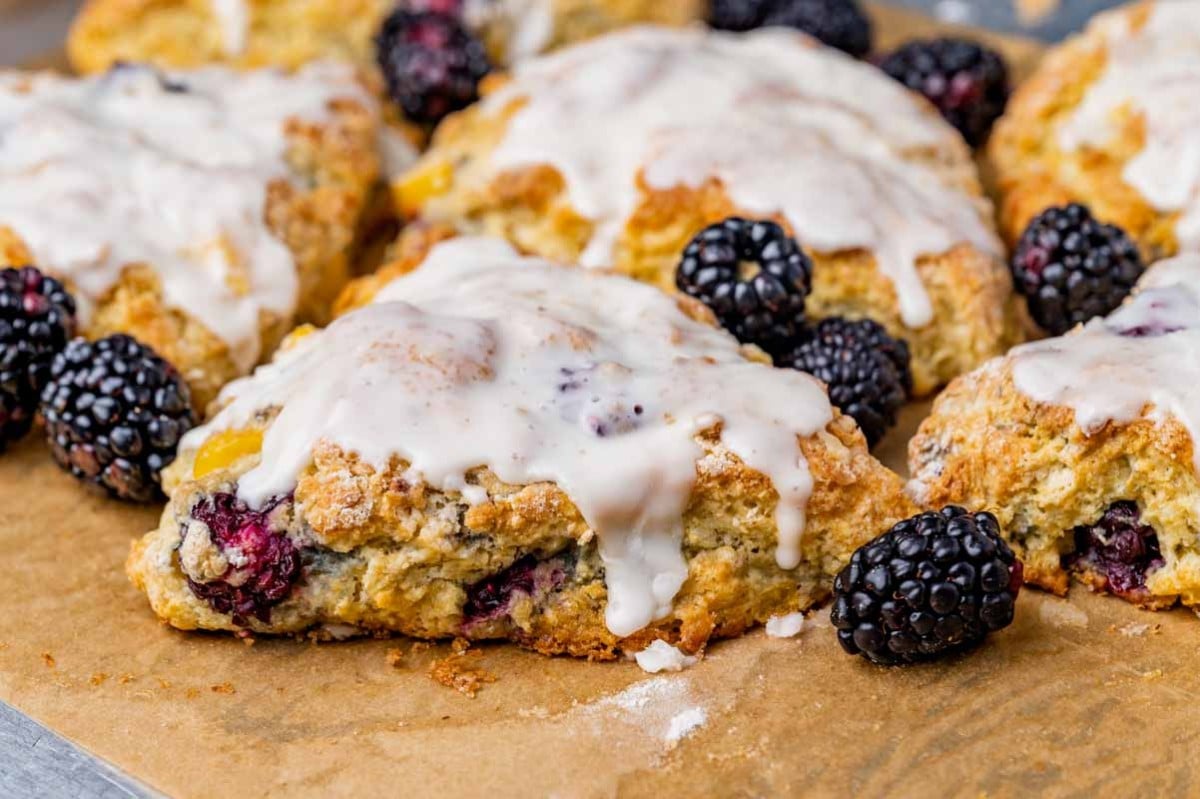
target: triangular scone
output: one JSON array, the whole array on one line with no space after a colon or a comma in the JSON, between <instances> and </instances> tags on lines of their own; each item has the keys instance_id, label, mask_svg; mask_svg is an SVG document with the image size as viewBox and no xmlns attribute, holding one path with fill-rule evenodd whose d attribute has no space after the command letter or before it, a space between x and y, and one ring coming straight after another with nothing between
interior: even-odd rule
<instances>
[{"instance_id":1,"label":"triangular scone","mask_svg":"<svg viewBox=\"0 0 1200 799\"><path fill-rule=\"evenodd\" d=\"M872 317L911 345L914 389L921 396L1016 344L1022 333L1009 275L969 150L957 132L923 99L877 69L787 29L773 28L739 34L638 27L518 64L509 80L476 105L439 126L430 151L392 187L405 215L465 232L505 236L523 251L571 263L609 267L672 290L682 251L697 232L729 216L772 217L792 231L815 260L814 289L806 307L812 316Z\"/></svg>"},{"instance_id":2,"label":"triangular scone","mask_svg":"<svg viewBox=\"0 0 1200 799\"><path fill-rule=\"evenodd\" d=\"M1026 580L1064 594L1072 572L1093 586L1149 607L1200 603L1200 486L1195 439L1200 423L1200 257L1188 256L1158 263L1144 275L1134 296L1106 319L1098 319L1064 337L1027 345L950 384L910 445L911 494L929 506L957 503L994 512L1025 565Z\"/></svg>"},{"instance_id":3,"label":"triangular scone","mask_svg":"<svg viewBox=\"0 0 1200 799\"><path fill-rule=\"evenodd\" d=\"M735 635L774 616L807 608L827 595L833 575L857 547L912 512L899 478L872 458L854 422L831 408L822 386L806 375L756 362L726 333L656 289L620 276L563 267L518 255L503 241L467 238L440 243L421 266L324 330L293 337L270 366L224 390L222 411L188 438L168 480L173 495L160 527L135 545L127 569L159 615L175 627L267 633L389 631L420 637L508 638L543 652L607 658L663 637L695 653L711 638Z\"/></svg>"},{"instance_id":4,"label":"triangular scone","mask_svg":"<svg viewBox=\"0 0 1200 799\"><path fill-rule=\"evenodd\" d=\"M990 139L988 152L1000 195L1000 223L1005 237L1015 244L1030 221L1048 207L1074 201L1088 206L1099 220L1120 226L1136 241L1148 261L1200 249L1200 172L1191 166L1200 158L1200 120L1195 99L1200 92L1200 3L1195 0L1140 0L1095 16L1084 31L1055 47L1041 62L1036 72L1016 91Z\"/></svg>"}]
</instances>

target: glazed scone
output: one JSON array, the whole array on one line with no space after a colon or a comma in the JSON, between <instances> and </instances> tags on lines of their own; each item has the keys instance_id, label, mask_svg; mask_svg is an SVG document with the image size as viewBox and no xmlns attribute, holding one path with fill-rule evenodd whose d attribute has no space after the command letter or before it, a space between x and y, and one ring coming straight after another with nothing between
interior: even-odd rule
<instances>
[{"instance_id":1,"label":"glazed scone","mask_svg":"<svg viewBox=\"0 0 1200 799\"><path fill-rule=\"evenodd\" d=\"M1096 319L1064 337L1028 344L956 381L942 394L910 445L911 494L931 508L953 503L994 511L1025 565L1026 580L1064 594L1072 572L1093 586L1148 607L1200 604L1200 485L1197 441L1200 425L1200 255L1187 255L1158 263L1145 274L1135 295L1106 319Z\"/></svg>"},{"instance_id":2,"label":"glazed scone","mask_svg":"<svg viewBox=\"0 0 1200 799\"><path fill-rule=\"evenodd\" d=\"M585 266L610 267L665 288L673 287L676 266L689 239L707 225L732 215L774 218L795 233L816 264L815 287L807 308L815 316L873 317L911 345L916 392L922 395L1006 349L1021 333L1009 278L970 154L960 138L928 104L872 67L787 29L772 29L740 34L646 27L613 34L517 65L512 80L438 128L431 150L393 186L398 205L406 216L468 232L504 236L526 252Z\"/></svg>"},{"instance_id":3,"label":"glazed scone","mask_svg":"<svg viewBox=\"0 0 1200 799\"><path fill-rule=\"evenodd\" d=\"M320 630L400 633L423 638L511 639L542 652L609 658L663 638L695 653L711 638L735 635L776 615L805 609L826 596L833 576L854 549L913 510L899 479L870 456L860 431L831 407L821 385L806 375L756 362L699 307L622 276L580 270L519 256L503 240L462 238L436 245L418 270L389 284L373 302L286 343L274 363L224 389L219 414L187 437L166 481L174 491L159 528L134 545L127 569L158 615L176 628L281 633Z\"/></svg>"},{"instance_id":4,"label":"glazed scone","mask_svg":"<svg viewBox=\"0 0 1200 799\"><path fill-rule=\"evenodd\" d=\"M1200 3L1195 0L1157 0L1136 3L1097 16L1084 32L1051 51L1032 78L1017 91L992 135L989 151L1001 196L1001 225L1006 238L1014 243L1030 220L1048 207L1075 201L1087 205L1101 221L1118 225L1132 235L1149 261L1186 251L1200 251L1200 130L1200 113L1194 100L1200 90Z\"/></svg>"},{"instance_id":5,"label":"glazed scone","mask_svg":"<svg viewBox=\"0 0 1200 799\"><path fill-rule=\"evenodd\" d=\"M85 80L16 72L0 73L0 266L33 264L66 283L80 304L81 331L90 337L126 332L151 347L181 370L201 410L227 380L244 374L269 353L297 319L323 321L348 276L347 259L363 207L380 168L374 148L379 117L374 103L348 67L318 63L289 76L270 70L242 73L220 68L166 74L150 68L127 66Z\"/></svg>"},{"instance_id":6,"label":"glazed scone","mask_svg":"<svg viewBox=\"0 0 1200 799\"><path fill-rule=\"evenodd\" d=\"M314 60L333 58L365 66L374 64L373 38L385 16L397 5L396 0L90 0L75 21L68 42L68 54L74 68L85 73L103 70L118 61L145 61L173 67L191 67L218 61L244 67L275 65L293 68ZM702 19L705 0L463 0L461 11L467 23L482 36L496 62L501 64L562 44L593 36L635 22L679 25Z\"/></svg>"}]
</instances>

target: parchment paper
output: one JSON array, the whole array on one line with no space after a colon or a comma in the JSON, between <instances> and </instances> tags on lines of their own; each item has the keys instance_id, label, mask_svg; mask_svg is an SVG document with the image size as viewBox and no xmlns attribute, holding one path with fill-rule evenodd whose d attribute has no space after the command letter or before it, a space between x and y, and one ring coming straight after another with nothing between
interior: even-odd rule
<instances>
[{"instance_id":1,"label":"parchment paper","mask_svg":"<svg viewBox=\"0 0 1200 799\"><path fill-rule=\"evenodd\" d=\"M404 640L318 644L264 639L250 645L228 637L178 633L159 624L121 572L130 539L155 525L158 509L130 508L86 492L54 466L36 438L0 457L0 697L148 784L176 796L556 796L977 796L1194 795L1193 757L1199 750L1193 704L1200 693L1200 674L1193 664L1200 646L1200 622L1184 611L1151 614L1077 588L1068 602L1028 590L1019 600L1015 625L969 656L903 670L880 669L840 653L822 610L796 639L771 640L761 632L713 646L700 664L679 674L649 676L632 663L600 664L545 658L505 645L482 647L465 661L495 677L471 699L430 679L429 666L451 654L448 645L423 650ZM880 14L884 44L933 28L906 13ZM880 455L902 470L905 439L927 409L915 406ZM1034 45L1009 41L1004 47L1024 71L1036 55Z\"/></svg>"}]
</instances>

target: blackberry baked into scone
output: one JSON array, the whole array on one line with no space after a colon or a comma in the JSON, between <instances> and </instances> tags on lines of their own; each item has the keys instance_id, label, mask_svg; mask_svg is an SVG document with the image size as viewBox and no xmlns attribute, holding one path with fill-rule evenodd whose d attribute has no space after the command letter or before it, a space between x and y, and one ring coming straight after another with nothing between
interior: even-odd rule
<instances>
[{"instance_id":1,"label":"blackberry baked into scone","mask_svg":"<svg viewBox=\"0 0 1200 799\"><path fill-rule=\"evenodd\" d=\"M267 633L389 631L425 638L511 639L542 652L609 658L663 638L695 653L711 638L735 635L778 614L804 609L827 596L832 577L857 547L914 510L898 478L870 456L860 430L831 407L821 384L806 375L757 362L695 304L621 276L575 269L519 256L501 240L462 238L435 245L422 265L325 329L292 336L271 364L225 388L216 417L188 435L166 479L173 495L159 528L134 545L127 571L160 617L177 628Z\"/></svg>"},{"instance_id":2,"label":"blackberry baked into scone","mask_svg":"<svg viewBox=\"0 0 1200 799\"><path fill-rule=\"evenodd\" d=\"M1154 0L1136 3L1096 16L1086 30L1049 53L1035 74L1015 94L991 138L989 153L1002 195L1001 222L1005 237L1014 243L1031 219L1048 207L1074 202L1085 204L1101 220L1127 230L1150 261L1200 247L1200 116L1195 99L1200 92L1200 3L1196 0Z\"/></svg>"},{"instance_id":3,"label":"blackberry baked into scone","mask_svg":"<svg viewBox=\"0 0 1200 799\"><path fill-rule=\"evenodd\" d=\"M1026 345L950 384L910 445L911 494L931 508L954 502L995 512L1024 565L1027 581L1065 594L1071 573L1095 587L1147 607L1200 604L1200 451L1196 444L1200 419L1200 255L1186 255L1158 263L1144 275L1135 294L1121 308L1066 335Z\"/></svg>"},{"instance_id":4,"label":"blackberry baked into scone","mask_svg":"<svg viewBox=\"0 0 1200 799\"><path fill-rule=\"evenodd\" d=\"M348 275L347 258L370 187L377 179L377 108L349 67L317 63L290 75L268 70L241 73L213 67L193 72L164 73L148 67L120 66L103 75L80 79L16 72L0 73L0 266L34 265L65 283L79 304L81 332L94 339L117 332L130 334L171 362L187 380L199 410L231 378L248 373L299 319L323 321Z\"/></svg>"},{"instance_id":5,"label":"blackberry baked into scone","mask_svg":"<svg viewBox=\"0 0 1200 799\"><path fill-rule=\"evenodd\" d=\"M145 61L179 68L217 62L253 67L267 65L294 67L319 59L336 59L364 65L375 63L373 39L386 16L399 5L453 10L483 39L496 63L506 63L561 44L593 36L618 27L638 22L680 25L703 18L704 0L429 0L400 3L395 0L89 0L73 26L67 48L72 65L83 73L97 71L123 60Z\"/></svg>"},{"instance_id":6,"label":"blackberry baked into scone","mask_svg":"<svg viewBox=\"0 0 1200 799\"><path fill-rule=\"evenodd\" d=\"M911 345L916 394L924 394L1004 350L1021 334L1010 282L970 153L958 134L926 102L872 67L789 29L775 28L741 34L645 27L619 32L517 64L510 79L481 102L443 122L423 159L393 185L398 205L406 215L430 225L506 237L522 250L569 263L609 267L668 289L675 284L677 266L690 239L708 225L731 216L772 217L789 229L815 260L814 288L807 307L814 316L872 317Z\"/></svg>"}]
</instances>

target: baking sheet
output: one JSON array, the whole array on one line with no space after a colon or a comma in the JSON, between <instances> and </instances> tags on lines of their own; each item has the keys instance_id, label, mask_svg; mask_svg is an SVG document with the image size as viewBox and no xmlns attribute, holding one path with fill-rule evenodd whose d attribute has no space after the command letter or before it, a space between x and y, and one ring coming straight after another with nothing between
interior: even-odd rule
<instances>
[{"instance_id":1,"label":"baking sheet","mask_svg":"<svg viewBox=\"0 0 1200 799\"><path fill-rule=\"evenodd\" d=\"M1153 615L1077 589L1068 601L1029 591L1018 602L1016 623L972 655L898 671L874 667L840 652L823 611L793 640L773 640L760 632L712 646L702 663L679 674L649 676L632 663L598 664L540 657L506 645L478 647L462 661L490 678L473 699L430 678L430 667L453 655L449 646L424 647L405 640L370 640L331 644L261 639L251 645L229 637L178 633L158 623L120 570L132 536L154 527L158 510L127 507L86 492L53 465L41 442L31 439L0 458L0 698L145 782L170 795L206 797L278 794L363 797L407 795L573 796L756 795L964 796L1189 795L1198 730L1190 705L1200 693L1200 672L1191 664L1200 646L1200 623L1184 610ZM908 14L888 11L879 24L884 43L932 29ZM904 441L926 410L915 406L879 454L902 469ZM1006 41L1005 49L1025 70L1037 52L1032 44Z\"/></svg>"}]
</instances>

